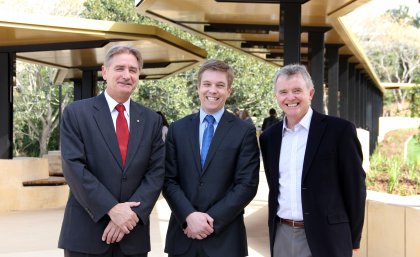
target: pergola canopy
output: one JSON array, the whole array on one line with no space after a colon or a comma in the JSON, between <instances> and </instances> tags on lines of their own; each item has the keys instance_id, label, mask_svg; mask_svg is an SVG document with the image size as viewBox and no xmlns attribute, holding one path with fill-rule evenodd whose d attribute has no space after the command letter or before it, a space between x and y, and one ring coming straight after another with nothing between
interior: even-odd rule
<instances>
[{"instance_id":1,"label":"pergola canopy","mask_svg":"<svg viewBox=\"0 0 420 257\"><path fill-rule=\"evenodd\" d=\"M278 66L283 66L284 46L283 42L284 36L284 15L282 5L301 3L301 61L306 63L308 52L308 33L315 31L324 33L325 45L339 47L339 54L351 56L349 61L355 63L366 72L380 90L383 91L379 81L369 62L352 34L345 26L340 18L370 0L243 0L143 0L137 2L137 10L141 13L178 26L189 31L196 33L234 48Z\"/></svg>"},{"instance_id":2,"label":"pergola canopy","mask_svg":"<svg viewBox=\"0 0 420 257\"><path fill-rule=\"evenodd\" d=\"M81 79L83 70L99 70L104 60L107 49L114 44L121 43L135 45L141 51L144 61L144 67L141 74L142 79L159 79L184 70L189 69L207 57L206 51L186 41L182 40L163 30L154 26L123 23L75 18L48 16L40 16L26 15L22 17L1 13L0 18L0 52L16 52L16 59L49 65L60 68L62 79Z\"/></svg>"}]
</instances>

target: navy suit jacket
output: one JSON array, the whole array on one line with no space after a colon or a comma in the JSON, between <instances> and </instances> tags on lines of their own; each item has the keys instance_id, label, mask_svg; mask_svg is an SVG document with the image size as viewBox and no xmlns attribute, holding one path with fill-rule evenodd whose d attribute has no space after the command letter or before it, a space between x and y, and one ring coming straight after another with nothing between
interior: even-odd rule
<instances>
[{"instance_id":1,"label":"navy suit jacket","mask_svg":"<svg viewBox=\"0 0 420 257\"><path fill-rule=\"evenodd\" d=\"M200 159L199 132L199 114L193 114L171 124L166 143L166 172L163 193L172 211L167 232L165 251L171 254L183 254L188 250L192 243L200 243L209 256L219 256L242 257L247 255L247 241L243 215L244 209L256 194L259 180L259 152L255 127L250 124L239 119L229 112L225 111L215 131L203 169L201 168ZM204 212L209 214L214 220L214 233L202 241L190 239L184 234L183 229L186 225L186 216L195 211Z\"/></svg>"},{"instance_id":2,"label":"navy suit jacket","mask_svg":"<svg viewBox=\"0 0 420 257\"><path fill-rule=\"evenodd\" d=\"M321 114L314 111L311 120L303 166L301 188L302 209L304 220L306 237L313 257L341 257L352 256L352 248L359 248L364 218L365 200L366 196L365 179L365 173L362 167L362 153L361 148L354 125L346 120ZM269 186L269 215L268 219L271 253L273 249L276 228L276 219L278 207L279 185L279 162L282 138L283 121L272 126L262 133L260 137L260 145L267 179Z\"/></svg>"},{"instance_id":3,"label":"navy suit jacket","mask_svg":"<svg viewBox=\"0 0 420 257\"><path fill-rule=\"evenodd\" d=\"M160 193L164 178L164 145L161 133L161 119L159 115L143 106L130 100L130 136L125 167L123 166L112 118L104 94L92 98L73 102L66 107L63 114L61 126L61 148L63 172L71 190L66 207L58 247L74 251L93 254L100 254L106 251L110 247L100 239L110 219L107 212L118 203L130 201L141 202L140 206L132 209L140 219L139 223L129 234L125 235L120 244L121 250L128 255L150 252L149 223L149 216Z\"/></svg>"}]
</instances>

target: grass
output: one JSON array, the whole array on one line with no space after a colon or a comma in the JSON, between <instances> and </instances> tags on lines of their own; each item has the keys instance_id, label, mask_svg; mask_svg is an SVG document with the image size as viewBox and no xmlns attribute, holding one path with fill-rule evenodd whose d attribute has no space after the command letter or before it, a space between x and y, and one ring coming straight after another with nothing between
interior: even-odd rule
<instances>
[{"instance_id":1,"label":"grass","mask_svg":"<svg viewBox=\"0 0 420 257\"><path fill-rule=\"evenodd\" d=\"M392 131L388 133L383 141L379 143L374 153L370 158L370 169L367 173L367 188L370 190L402 195L420 195L420 145L414 136L410 141L407 148L408 149L407 160L404 160L404 144L411 136L419 133L419 129L402 129L400 130Z\"/></svg>"}]
</instances>

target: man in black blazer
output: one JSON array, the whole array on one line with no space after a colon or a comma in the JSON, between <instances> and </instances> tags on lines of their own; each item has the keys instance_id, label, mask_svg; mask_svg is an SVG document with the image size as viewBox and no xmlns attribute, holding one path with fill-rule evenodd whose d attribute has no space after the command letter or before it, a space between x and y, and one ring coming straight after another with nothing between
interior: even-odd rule
<instances>
[{"instance_id":1,"label":"man in black blazer","mask_svg":"<svg viewBox=\"0 0 420 257\"><path fill-rule=\"evenodd\" d=\"M130 96L137 86L142 65L142 58L138 50L130 46L118 45L109 48L102 70L102 76L107 82L107 87L104 93L92 98L73 102L65 108L61 125L61 148L63 172L70 189L70 194L65 211L59 242L59 247L64 249L64 256L73 257L103 256L108 257L145 257L150 250L149 224L149 216L162 188L164 177L164 143L162 139L162 122L160 116L151 110L130 100Z\"/></svg>"},{"instance_id":2,"label":"man in black blazer","mask_svg":"<svg viewBox=\"0 0 420 257\"><path fill-rule=\"evenodd\" d=\"M256 135L256 131L253 125L241 120L224 109L224 105L232 90L233 72L231 68L222 61L214 60L209 60L202 65L198 74L198 85L197 89L201 104L200 112L190 115L171 124L166 141L166 172L163 193L172 211L167 232L165 251L172 257L219 257L223 256L236 257L247 256L247 241L243 215L244 209L256 194L258 185L259 161L259 152ZM206 155L206 135L208 131L215 132Z\"/></svg>"},{"instance_id":3,"label":"man in black blazer","mask_svg":"<svg viewBox=\"0 0 420 257\"><path fill-rule=\"evenodd\" d=\"M263 131L267 129L269 127L279 122L279 119L278 119L276 110L273 108L272 107L269 111L269 117L264 118L263 123L261 129Z\"/></svg>"},{"instance_id":4,"label":"man in black blazer","mask_svg":"<svg viewBox=\"0 0 420 257\"><path fill-rule=\"evenodd\" d=\"M304 65L286 65L277 72L274 82L274 90L279 105L285 114L284 120L272 126L262 133L260 137L260 143L266 176L269 186L269 216L268 220L271 252L273 257L345 257L352 256L352 249L359 249L363 224L366 194L365 181L365 173L362 167L362 153L361 148L354 125L346 120L321 114L311 109L310 102L314 94L314 90L311 78Z\"/></svg>"}]
</instances>

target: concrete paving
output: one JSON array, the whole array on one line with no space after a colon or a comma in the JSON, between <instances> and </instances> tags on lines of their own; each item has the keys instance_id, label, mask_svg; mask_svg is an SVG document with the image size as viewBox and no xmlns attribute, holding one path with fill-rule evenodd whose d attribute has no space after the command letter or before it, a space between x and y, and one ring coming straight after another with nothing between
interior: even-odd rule
<instances>
[{"instance_id":1,"label":"concrete paving","mask_svg":"<svg viewBox=\"0 0 420 257\"><path fill-rule=\"evenodd\" d=\"M0 257L63 257L63 251L57 248L57 243L63 215L64 208L59 208L55 209L47 209L30 211L6 212L0 213ZM260 172L260 180L259 189L257 195L246 209L245 214L245 220L246 224L250 257L269 257L267 217L267 200L268 192L266 180L263 172ZM151 234L152 250L149 254L149 257L158 257L167 256L163 251L166 232L170 214L170 210L164 199L160 198L157 202L151 216Z\"/></svg>"}]
</instances>

